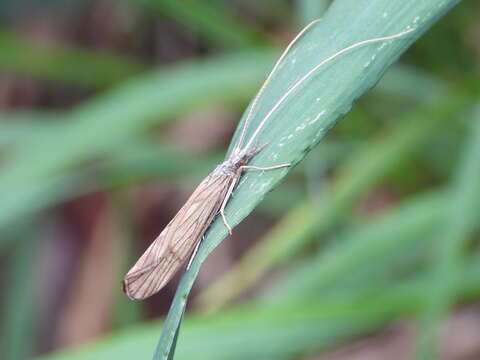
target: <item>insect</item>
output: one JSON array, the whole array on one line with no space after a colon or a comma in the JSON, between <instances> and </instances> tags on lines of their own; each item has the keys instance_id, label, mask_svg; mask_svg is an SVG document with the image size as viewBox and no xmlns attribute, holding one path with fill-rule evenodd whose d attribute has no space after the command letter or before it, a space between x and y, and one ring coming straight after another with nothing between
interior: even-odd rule
<instances>
[{"instance_id":1,"label":"insect","mask_svg":"<svg viewBox=\"0 0 480 360\"><path fill-rule=\"evenodd\" d=\"M414 29L407 30L394 35L365 40L346 47L325 59L310 70L290 88L282 96L260 122L260 123L244 146L246 130L251 119L253 111L262 95L266 86L286 55L299 38L313 25L320 20L316 20L303 29L291 42L277 61L252 103L248 112L237 144L228 158L214 169L198 186L180 210L153 242L126 275L123 281L123 290L129 298L136 300L144 299L158 292L176 273L188 260L194 257L204 233L217 215L221 216L224 224L231 235L232 230L225 216L225 208L239 179L244 171L249 169L266 171L290 167L290 163L281 164L267 167L252 166L247 164L265 147L253 145L265 124L273 114L285 101L287 97L315 73L318 69L340 55L354 48L370 43L384 41L400 37Z\"/></svg>"}]
</instances>

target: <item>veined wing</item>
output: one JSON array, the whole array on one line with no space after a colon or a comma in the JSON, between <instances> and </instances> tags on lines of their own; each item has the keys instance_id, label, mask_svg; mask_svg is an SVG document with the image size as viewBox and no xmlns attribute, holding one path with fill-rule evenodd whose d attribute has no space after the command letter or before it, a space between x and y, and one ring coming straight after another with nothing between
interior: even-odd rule
<instances>
[{"instance_id":1,"label":"veined wing","mask_svg":"<svg viewBox=\"0 0 480 360\"><path fill-rule=\"evenodd\" d=\"M218 212L233 179L231 175L221 174L214 171L207 178L203 180L180 210L139 259L126 275L123 282L124 291L130 299L144 299L159 291L175 274L187 260Z\"/></svg>"}]
</instances>

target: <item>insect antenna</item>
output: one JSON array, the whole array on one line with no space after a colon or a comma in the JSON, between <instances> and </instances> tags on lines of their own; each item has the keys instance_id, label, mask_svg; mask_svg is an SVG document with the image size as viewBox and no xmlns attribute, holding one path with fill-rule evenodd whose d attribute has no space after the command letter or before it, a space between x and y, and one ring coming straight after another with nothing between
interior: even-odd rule
<instances>
[{"instance_id":1,"label":"insect antenna","mask_svg":"<svg viewBox=\"0 0 480 360\"><path fill-rule=\"evenodd\" d=\"M244 139L246 134L246 129L248 128L248 124L252 116L253 111L257 104L272 76L280 65L283 60L290 50L301 37L315 24L322 19L316 19L303 28L288 45L279 58L276 62L273 68L266 79L249 107L248 113L244 122L240 138L234 150L240 150L243 144Z\"/></svg>"},{"instance_id":2,"label":"insect antenna","mask_svg":"<svg viewBox=\"0 0 480 360\"><path fill-rule=\"evenodd\" d=\"M344 48L323 60L306 73L306 74L291 87L284 94L279 100L266 115L262 120L246 145L245 149L249 148L255 140L255 139L259 134L266 122L279 107L283 104L290 94L291 94L307 80L318 70L323 66L343 54L358 47L372 43L390 40L401 37L415 30L416 29L409 29L393 35L388 36L369 39L355 43L349 46Z\"/></svg>"}]
</instances>

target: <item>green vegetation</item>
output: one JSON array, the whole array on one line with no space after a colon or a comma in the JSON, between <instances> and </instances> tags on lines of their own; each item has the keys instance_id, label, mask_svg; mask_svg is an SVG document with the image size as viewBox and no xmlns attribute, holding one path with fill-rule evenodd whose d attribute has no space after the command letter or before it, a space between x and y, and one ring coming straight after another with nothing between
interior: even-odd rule
<instances>
[{"instance_id":1,"label":"green vegetation","mask_svg":"<svg viewBox=\"0 0 480 360\"><path fill-rule=\"evenodd\" d=\"M338 0L328 7L328 2L296 1L294 5L240 1L234 7L219 1L188 1L188 7L169 0L124 1L121 6L136 12L136 22L162 20L198 41L198 54L167 65L149 62L131 54L120 55L73 45L41 45L5 26L0 31L0 69L17 78L86 91L71 108L31 105L0 114L0 146L2 150L0 220L0 249L8 261L2 264L3 306L0 347L6 360L30 359L43 349L38 333L59 326L78 287L55 292L61 312L53 316L39 306L50 281L41 277L45 254L65 254L53 251L65 229L59 225L63 207L81 203L84 197L100 197L107 215L89 214L88 231L80 226L74 234L90 234L67 259L84 258L96 235L106 247L111 235L114 262L103 261L94 271L114 273L102 332L94 342L41 354L43 360L156 358L161 359L290 359L321 353L407 319L418 321L417 359L438 359L441 328L458 307L479 301L480 258L474 244L479 230L480 144L480 81L471 36L478 4L434 0ZM255 242L246 240L261 230L238 227L230 240L221 219L216 219L208 231L189 270L182 275L166 319L143 322L148 309L171 301L160 294L150 303L127 302L118 284L143 245L145 212L154 190L134 201L130 193L144 186L181 191L191 188L224 158L224 147L217 144L205 151L186 149L170 130L206 107L221 108L238 115L254 95L281 52L272 39L285 31L291 39L307 21L322 16L322 20L311 28L288 53L253 109L247 138L286 92L321 61L351 44L412 29L410 33L396 39L366 45L342 54L303 82L270 117L258 140L267 147L251 163L260 167L290 162L295 167L269 172L246 171L225 211L230 223L235 226L251 213L272 226ZM234 252L235 261L198 288L190 302L190 292L206 259L222 241L238 240L252 245L242 253ZM80 265L74 263L70 281L77 284ZM238 140L244 115L230 144L230 153ZM158 206L169 208L166 195ZM94 304L97 293L84 295ZM400 63L389 68L411 46ZM135 33L149 32L140 26ZM169 217L168 208L160 217Z\"/></svg>"}]
</instances>

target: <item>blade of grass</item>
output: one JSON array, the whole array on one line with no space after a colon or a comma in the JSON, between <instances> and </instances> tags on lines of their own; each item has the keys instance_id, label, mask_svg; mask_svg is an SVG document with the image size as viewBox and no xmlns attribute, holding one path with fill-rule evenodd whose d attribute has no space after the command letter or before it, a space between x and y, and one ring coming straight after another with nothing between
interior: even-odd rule
<instances>
[{"instance_id":1,"label":"blade of grass","mask_svg":"<svg viewBox=\"0 0 480 360\"><path fill-rule=\"evenodd\" d=\"M329 5L329 0L295 0L295 6L297 21L296 21L299 27L303 27L315 20L322 17L326 11Z\"/></svg>"},{"instance_id":2,"label":"blade of grass","mask_svg":"<svg viewBox=\"0 0 480 360\"><path fill-rule=\"evenodd\" d=\"M378 292L373 298L370 293L347 297L342 300L321 300L309 301L299 294L297 301L286 306L264 306L243 304L244 306L222 311L213 315L193 315L187 316L182 330L176 355L177 359L192 359L200 357L213 360L220 359L244 359L248 358L289 359L314 349L320 349L340 343L355 335L373 330L393 320L398 316L411 314L421 309L422 299L428 291L428 285L431 280L428 274L420 274L411 280L400 282L393 286ZM135 358L148 358L150 350L148 346L155 338L160 325L149 323L131 327L126 330L115 333L93 344L41 357L41 360L83 360L110 359L121 360ZM480 261L477 256L462 266L461 293L467 298L479 295L478 280L480 273Z\"/></svg>"},{"instance_id":3,"label":"blade of grass","mask_svg":"<svg viewBox=\"0 0 480 360\"><path fill-rule=\"evenodd\" d=\"M12 248L12 252L7 262L7 270L2 292L2 305L3 311L1 331L1 347L2 359L9 360L28 359L32 357L36 345L35 326L38 316L35 312L35 306L39 304L34 300L38 297L35 277L38 270L38 258L40 241L31 241L24 235L21 240L16 242ZM17 240L19 236L14 236ZM31 225L25 228L31 228Z\"/></svg>"},{"instance_id":4,"label":"blade of grass","mask_svg":"<svg viewBox=\"0 0 480 360\"><path fill-rule=\"evenodd\" d=\"M171 179L181 174L187 179L196 181L221 158L218 155L192 158L191 154L180 151L170 146L144 143L131 143L128 149L112 149L111 154L105 154L114 158L106 159L97 163L93 166L72 169L49 179L44 179L33 188L18 193L17 203L7 204L16 211L17 216L13 219L21 219L22 215L31 214L44 208L80 196L95 192L114 189L134 183L155 179ZM15 240L10 237L0 237L0 248ZM178 161L172 162L172 157Z\"/></svg>"},{"instance_id":5,"label":"blade of grass","mask_svg":"<svg viewBox=\"0 0 480 360\"><path fill-rule=\"evenodd\" d=\"M42 46L6 30L0 30L0 67L15 72L28 74L45 79L88 88L103 88L144 71L147 67L130 58L99 53L66 46Z\"/></svg>"},{"instance_id":6,"label":"blade of grass","mask_svg":"<svg viewBox=\"0 0 480 360\"><path fill-rule=\"evenodd\" d=\"M163 121L185 108L185 104L195 104L204 101L204 94L211 101L219 101L223 98L238 99L239 95L249 91L242 91L259 81L263 67L267 68L273 56L271 52L256 53L213 59L203 64L181 65L149 74L101 97L95 101L90 101L79 107L73 112L65 115L57 114L57 124L63 123L69 125L49 127L50 136L39 136L38 127L32 127L31 132L34 136L27 136L27 143L20 142L23 155L4 165L2 170L5 174L10 173L21 182L31 177L35 178L33 186L27 185L28 193L22 189L12 193L12 201L6 199L0 207L0 225L10 223L18 218L62 199L54 196L56 187L41 183L46 179L38 173L44 168L52 166L51 162L55 162L53 174L50 167L46 172L51 176L57 171L66 169L64 162L75 163L78 151L85 151L84 157L97 155L96 147L110 143L123 144L127 135L108 130L115 128L121 129L133 125L128 131L139 131L152 123L152 114L160 109L163 114L158 114L156 121ZM169 106L161 86L156 90L156 84L160 83L163 78L167 79L185 79L180 81L178 101L173 101L173 109L168 110ZM207 92L208 84L213 81L209 75L209 69L215 69L212 73L220 86ZM56 150L60 148L65 160L58 159L57 155L50 157L48 153L60 153ZM31 158L36 158L37 169L31 168ZM204 84L205 89L198 89L197 83ZM71 149L69 144L78 144L77 149ZM16 175L19 168L23 168L24 173ZM198 80L191 82L187 81L189 76ZM32 146L32 137L39 144ZM2 116L5 121L9 120L11 116ZM28 135L28 131L21 130L16 136L24 132ZM60 140L65 138L65 148ZM242 71L232 71L238 68ZM38 151L37 146L43 151Z\"/></svg>"},{"instance_id":7,"label":"blade of grass","mask_svg":"<svg viewBox=\"0 0 480 360\"><path fill-rule=\"evenodd\" d=\"M441 124L451 120L452 116L474 100L475 95L467 95L457 90L450 90L435 103L395 121L398 125L392 129L390 136L382 133L378 140L370 142L360 149L339 169L337 179L328 197L324 198L320 204L317 200L306 199L289 211L261 242L252 247L233 268L222 276L198 297L200 304L206 309L213 309L223 305L249 288L270 269L295 255L314 239L313 235L323 233L340 220L352 207L363 192L376 184L391 171L398 167L404 161L414 154L415 149L424 143L437 129L442 128Z\"/></svg>"},{"instance_id":8,"label":"blade of grass","mask_svg":"<svg viewBox=\"0 0 480 360\"><path fill-rule=\"evenodd\" d=\"M416 26L412 36L375 46L368 46L337 59L328 65L328 71L321 71L288 101L288 108L284 106L266 126L258 141L268 144L267 148L254 159L253 165L265 166L274 163L297 163L351 107L354 101L374 85L385 71L412 42L458 1L448 1L439 6L436 1L409 1L405 2L363 1L347 1L336 1L329 10L323 21L314 25L287 56L279 70L271 79L256 107L252 112L252 122L247 132L247 138L251 137L257 124L269 113L277 101L300 79L322 60L343 48L359 41L401 31ZM190 267L182 276L154 355L155 360L168 358L170 352L174 349L173 340L187 302L187 298L202 263L208 255L227 235L226 229L217 219L206 234ZM240 181L233 198L227 207L226 215L231 225L236 225L253 210L267 192L275 186L289 170L261 174L247 173ZM230 147L231 152L241 131L241 124Z\"/></svg>"},{"instance_id":9,"label":"blade of grass","mask_svg":"<svg viewBox=\"0 0 480 360\"><path fill-rule=\"evenodd\" d=\"M480 107L478 104L471 124L472 133L466 144L457 173L452 184L453 195L448 214L445 218L441 237L435 248L432 269L432 283L426 295L424 309L421 319L422 323L417 358L422 360L431 359L437 359L439 355L438 340L441 323L447 317L449 309L454 303L459 293L458 283L461 278L461 266L462 260L465 256L465 247L470 237L478 225L480 205L480 200L478 196L478 190L480 186Z\"/></svg>"},{"instance_id":10,"label":"blade of grass","mask_svg":"<svg viewBox=\"0 0 480 360\"><path fill-rule=\"evenodd\" d=\"M58 115L57 113L40 111L18 111L9 114L0 116L0 146L6 146L10 149L16 146L22 146L26 142L31 141L32 138L41 134L47 134L53 130L54 132L59 123L55 121Z\"/></svg>"},{"instance_id":11,"label":"blade of grass","mask_svg":"<svg viewBox=\"0 0 480 360\"><path fill-rule=\"evenodd\" d=\"M67 170L84 161L89 160L129 141L154 125L164 122L192 107L208 103L226 101L237 101L245 97L250 93L270 64L272 58L270 52L251 52L242 54L215 58L204 62L188 63L149 73L81 105L61 117L61 126L47 134L40 134L11 154L4 162L0 176L0 185L3 189L3 198L0 204L0 227L11 223L19 217L30 214L44 204L46 188L54 190L49 183L63 176Z\"/></svg>"},{"instance_id":12,"label":"blade of grass","mask_svg":"<svg viewBox=\"0 0 480 360\"><path fill-rule=\"evenodd\" d=\"M169 144L165 141L161 144L144 141L144 142L133 143L127 148L122 147L113 149L108 155L108 157L95 165L95 170L100 173L102 179L99 185L99 189L104 188L109 188L137 183L144 181L162 179L177 179L180 177L198 181L208 171L221 161L223 154L219 153L197 154L193 158L192 154ZM171 160L176 158L176 162Z\"/></svg>"},{"instance_id":13,"label":"blade of grass","mask_svg":"<svg viewBox=\"0 0 480 360\"><path fill-rule=\"evenodd\" d=\"M420 70L411 66L398 64L385 74L373 91L374 93L379 92L389 95L401 100L405 99L417 103L432 103L438 100L439 96L445 93L448 89L448 84L433 75Z\"/></svg>"},{"instance_id":14,"label":"blade of grass","mask_svg":"<svg viewBox=\"0 0 480 360\"><path fill-rule=\"evenodd\" d=\"M445 220L450 198L446 192L433 192L421 196L417 196L412 200L408 200L381 215L347 230L337 236L334 245L322 250L316 255L284 276L268 290L262 301L275 304L288 302L295 298L300 292L304 296L322 296L326 289L334 285L344 277L357 273L359 269L363 269L369 266L373 259L381 259L389 254L398 252L402 248L414 243L420 243L429 239L441 223Z\"/></svg>"},{"instance_id":15,"label":"blade of grass","mask_svg":"<svg viewBox=\"0 0 480 360\"><path fill-rule=\"evenodd\" d=\"M261 33L254 30L252 26L245 23L240 17L236 16L228 6L216 1L207 1L185 0L179 2L175 0L143 0L139 2L130 0L131 4L141 5L149 9L171 18L189 28L196 33L198 33L208 41L214 45L220 45L230 48L245 49L265 45L266 42Z\"/></svg>"},{"instance_id":16,"label":"blade of grass","mask_svg":"<svg viewBox=\"0 0 480 360\"><path fill-rule=\"evenodd\" d=\"M171 174L195 174L200 171L204 174L219 161L219 157L214 160L208 157L201 161L197 158L192 159L190 155L180 153L176 150L163 147L156 144L140 143L129 143L127 148L122 141L117 149L112 150L108 160L101 163L95 170L102 174L99 180L96 172L93 179L88 168L86 170L75 168L69 169L70 174L59 174L55 173L55 177L46 183L36 182L37 193L32 195L36 200L30 201L27 193L21 192L26 197L25 207L21 209L22 203L19 199L10 205L14 208L9 210L9 216L13 216L13 220L26 214L30 214L43 208L76 196L90 192L150 179L156 176L167 177ZM0 116L0 142L9 145L9 150L12 145L19 148L24 148L40 135L54 143L56 138L63 136L61 123L67 120L64 114L57 113L29 112L19 112ZM430 82L428 74L422 73L417 74L418 83L428 86L418 86L425 93L429 94L442 87L437 82ZM406 71L400 70L400 75L395 75L398 69L394 68L388 73L395 73L390 77L393 81ZM400 89L395 95L410 98L406 89ZM385 83L387 88L396 88L388 79L379 84ZM263 61L267 64L272 53L267 52ZM171 158L179 160L172 163ZM91 132L96 130L92 129L85 132ZM61 182L62 186L54 185Z\"/></svg>"}]
</instances>

